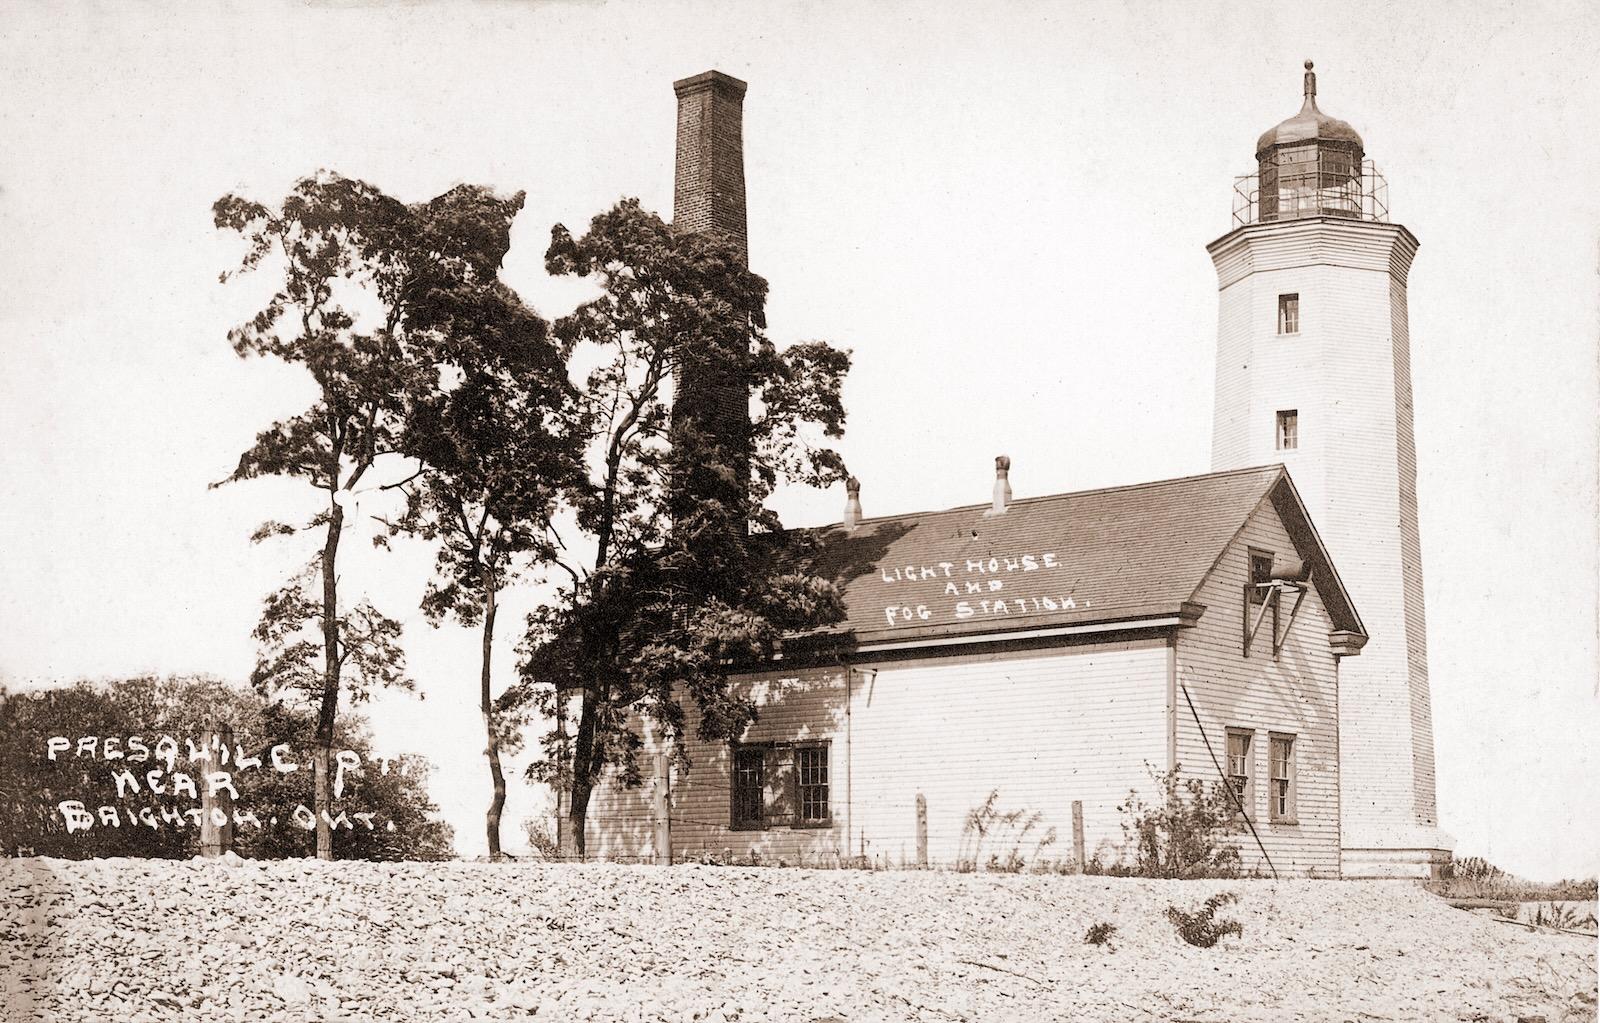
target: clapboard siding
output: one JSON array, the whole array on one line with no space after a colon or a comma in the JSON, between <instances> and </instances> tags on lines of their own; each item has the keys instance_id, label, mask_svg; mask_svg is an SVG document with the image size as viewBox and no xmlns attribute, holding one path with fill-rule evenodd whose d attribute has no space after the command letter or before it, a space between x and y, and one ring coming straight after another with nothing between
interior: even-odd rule
<instances>
[{"instance_id":1,"label":"clapboard siding","mask_svg":"<svg viewBox=\"0 0 1600 1023\"><path fill-rule=\"evenodd\" d=\"M672 845L676 859L723 853L804 862L840 855L864 855L897 864L916 861L916 796L927 801L929 862L947 866L975 854L965 827L968 814L996 792L996 810L1040 815L1031 829L991 838L978 852L981 859L1013 849L1031 859L1066 859L1072 854L1071 803L1083 802L1087 850L1108 852L1123 839L1118 805L1134 787L1149 792L1149 770L1166 766L1167 643L1156 639L1065 647L1053 651L984 654L909 661L858 662L848 675L838 669L766 673L744 679L761 713L742 740L749 743L829 741L832 826L823 829L777 825L757 831L730 828L730 748L726 743L688 742L692 766L672 777ZM649 855L649 789L622 791L609 776L591 803L590 851L603 859Z\"/></svg>"},{"instance_id":2,"label":"clapboard siding","mask_svg":"<svg viewBox=\"0 0 1600 1023\"><path fill-rule=\"evenodd\" d=\"M759 717L742 738L747 743L767 743L830 740L830 775L835 791L835 825L827 828L772 827L761 832L731 828L730 776L731 754L728 743L708 743L697 738L699 716L691 698L683 698L689 766L672 765L670 789L671 840L675 860L730 852L743 858L753 851L762 858L798 861L803 857L826 857L842 851L844 782L848 774L843 747L845 708L844 674L837 668L757 675L740 680L757 704ZM586 835L590 855L602 859L648 858L653 854L651 792L648 784L635 789L622 789L615 772L608 772L593 796ZM647 752L657 749L655 738L641 726Z\"/></svg>"},{"instance_id":3,"label":"clapboard siding","mask_svg":"<svg viewBox=\"0 0 1600 1023\"><path fill-rule=\"evenodd\" d=\"M1396 449L1398 470L1402 577L1411 713L1415 810L1419 823L1437 824L1433 735L1427 651L1417 489L1417 473L1406 282L1403 275L1390 281L1391 332L1396 402Z\"/></svg>"},{"instance_id":4,"label":"clapboard siding","mask_svg":"<svg viewBox=\"0 0 1600 1023\"><path fill-rule=\"evenodd\" d=\"M1392 277L1347 272L1348 279L1330 277L1330 298L1339 319L1338 358L1328 365L1327 388L1340 402L1340 418L1329 434L1326 453L1326 487L1311 512L1371 635L1361 655L1342 667L1346 845L1361 847L1393 843L1394 826L1413 823L1415 783L1404 587L1407 560L1402 541L1404 476L1410 474L1414 493L1414 458L1402 460L1392 334Z\"/></svg>"},{"instance_id":5,"label":"clapboard siding","mask_svg":"<svg viewBox=\"0 0 1600 1023\"><path fill-rule=\"evenodd\" d=\"M731 754L728 743L706 743L693 736L699 722L691 705L688 709L691 767L674 773L672 790L674 855L681 858L728 851L743 857L753 850L764 858L798 862L804 857L831 856L842 849L844 796L849 772L844 745L847 692L843 670L833 668L753 676L739 682L757 703L759 717L742 738L750 744L826 740L830 743L829 770L833 826L825 828L797 828L779 824L762 831L732 830L730 782Z\"/></svg>"},{"instance_id":6,"label":"clapboard siding","mask_svg":"<svg viewBox=\"0 0 1600 1023\"><path fill-rule=\"evenodd\" d=\"M1278 659L1271 657L1270 612L1247 659L1243 652L1244 589L1248 579L1251 547L1281 557L1294 554L1293 542L1269 502L1263 504L1229 546L1196 597L1208 609L1194 627L1179 631L1176 652L1178 685L1176 728L1177 756L1185 776L1220 781L1211 753L1226 768L1226 730L1232 728L1251 731L1253 794L1252 818L1266 851L1280 873L1337 876L1339 869L1339 747L1337 666L1327 639L1333 625L1314 586L1309 590ZM1272 823L1268 809L1268 739L1273 732L1295 736L1297 824ZM1244 833L1238 846L1247 867L1266 869L1254 840ZM1194 704L1200 727L1184 698L1184 689Z\"/></svg>"},{"instance_id":7,"label":"clapboard siding","mask_svg":"<svg viewBox=\"0 0 1600 1023\"><path fill-rule=\"evenodd\" d=\"M585 853L590 859L632 861L637 860L654 860L652 794L649 780L651 760L649 754L658 746L647 730L640 728L646 739L645 753L641 755L641 769L646 778L645 783L637 788L623 788L616 772L608 769L596 785L591 795L586 818L585 837ZM567 827L567 821L561 820L557 827Z\"/></svg>"},{"instance_id":8,"label":"clapboard siding","mask_svg":"<svg viewBox=\"0 0 1600 1023\"><path fill-rule=\"evenodd\" d=\"M1167 647L1161 640L1070 647L1046 654L1030 653L879 664L858 682L853 707L853 850L895 858L914 856L916 795L927 798L929 859L946 864L972 856L972 847L962 848L967 815L996 792L995 810L1041 815L1028 836L997 836L982 848L980 858L1006 854L1015 841L1026 856L1053 830L1056 842L1043 852L1047 859L1071 856L1071 802L1082 801L1087 852L1122 841L1121 818L1116 808L1132 788L1149 790L1148 766L1163 769L1166 759Z\"/></svg>"}]
</instances>

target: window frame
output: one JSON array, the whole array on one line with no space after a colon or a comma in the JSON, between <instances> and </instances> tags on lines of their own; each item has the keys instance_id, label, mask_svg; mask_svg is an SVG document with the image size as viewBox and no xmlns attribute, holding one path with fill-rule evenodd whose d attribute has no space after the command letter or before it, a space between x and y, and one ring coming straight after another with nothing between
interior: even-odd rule
<instances>
[{"instance_id":1,"label":"window frame","mask_svg":"<svg viewBox=\"0 0 1600 1023\"><path fill-rule=\"evenodd\" d=\"M831 740L811 740L792 743L793 757L792 766L794 818L790 826L797 829L826 829L833 825L832 811ZM801 762L802 754L820 751L823 780L819 783L806 784ZM823 788L824 815L815 819L805 814L806 792L808 788Z\"/></svg>"},{"instance_id":2,"label":"window frame","mask_svg":"<svg viewBox=\"0 0 1600 1023\"><path fill-rule=\"evenodd\" d=\"M1230 787L1239 776L1233 773L1234 763L1233 743L1235 739L1243 740L1244 748L1242 753L1244 786L1242 792L1234 788L1245 819L1253 821L1256 814L1254 781L1255 775L1255 729L1229 726L1225 730L1225 776Z\"/></svg>"},{"instance_id":3,"label":"window frame","mask_svg":"<svg viewBox=\"0 0 1600 1023\"><path fill-rule=\"evenodd\" d=\"M729 827L731 831L764 831L776 828L807 829L825 829L833 827L832 806L831 738L793 741L730 742L729 779ZM757 777L760 791L760 818L741 818L739 767L741 755L756 758L759 765ZM821 750L824 781L807 786L801 784L800 763L802 751ZM822 786L826 791L826 818L805 819L803 805L804 789ZM785 774L780 754L788 753L786 782L777 799L778 813L769 795L776 790L771 787ZM792 812L780 812L785 802L792 807Z\"/></svg>"},{"instance_id":4,"label":"window frame","mask_svg":"<svg viewBox=\"0 0 1600 1023\"><path fill-rule=\"evenodd\" d=\"M729 803L730 831L767 831L771 826L766 797L767 772L766 767L767 754L773 748L771 743L737 743L731 743L729 771ZM759 818L741 818L739 763L741 754L753 754L757 755L757 789L760 811Z\"/></svg>"},{"instance_id":5,"label":"window frame","mask_svg":"<svg viewBox=\"0 0 1600 1023\"><path fill-rule=\"evenodd\" d=\"M1298 408L1276 410L1274 423L1275 443L1275 449L1279 451L1299 451L1298 420Z\"/></svg>"},{"instance_id":6,"label":"window frame","mask_svg":"<svg viewBox=\"0 0 1600 1023\"><path fill-rule=\"evenodd\" d=\"M1259 607L1266 599L1267 591L1258 588L1258 583L1270 582L1272 566L1275 562L1275 552L1249 546L1247 550L1247 605ZM1265 561L1265 575L1261 578L1257 578L1258 563Z\"/></svg>"},{"instance_id":7,"label":"window frame","mask_svg":"<svg viewBox=\"0 0 1600 1023\"><path fill-rule=\"evenodd\" d=\"M1301 331L1300 320L1300 292L1279 293L1277 315L1277 336L1297 336Z\"/></svg>"},{"instance_id":8,"label":"window frame","mask_svg":"<svg viewBox=\"0 0 1600 1023\"><path fill-rule=\"evenodd\" d=\"M1242 655L1249 659L1252 651L1252 630L1256 624L1256 619L1269 596L1269 592L1255 587L1257 560L1266 561L1266 581L1270 579L1271 566L1275 561L1275 552L1253 547L1247 547L1244 592L1242 606ZM1271 604L1270 623L1273 637L1277 636L1280 625L1280 602L1275 600ZM1263 628L1269 623L1263 621Z\"/></svg>"},{"instance_id":9,"label":"window frame","mask_svg":"<svg viewBox=\"0 0 1600 1023\"><path fill-rule=\"evenodd\" d=\"M1293 733L1272 731L1268 733L1268 774L1269 788L1268 799L1269 819L1273 824L1298 825L1298 807L1297 758L1298 736ZM1273 773L1279 762L1276 753L1280 743L1286 746L1287 754L1284 760L1286 778L1281 779ZM1278 784L1280 780L1286 783L1284 787L1284 810L1279 811Z\"/></svg>"}]
</instances>

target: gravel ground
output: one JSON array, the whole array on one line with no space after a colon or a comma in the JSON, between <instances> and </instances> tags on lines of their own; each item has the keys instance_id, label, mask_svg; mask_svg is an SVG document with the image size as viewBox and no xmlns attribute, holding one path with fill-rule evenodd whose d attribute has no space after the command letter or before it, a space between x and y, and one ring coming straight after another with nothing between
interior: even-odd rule
<instances>
[{"instance_id":1,"label":"gravel ground","mask_svg":"<svg viewBox=\"0 0 1600 1023\"><path fill-rule=\"evenodd\" d=\"M0 862L0 984L10 1020L523 1020L925 1020L1242 1021L1327 1020L1594 1020L1597 949L1589 938L1531 933L1456 909L1404 882L1163 882L1115 878L611 865L419 864L24 859ZM1240 921L1244 932L1208 950L1184 944L1165 915L1168 904L1192 908L1220 889L1240 897L1218 917ZM1116 925L1109 944L1086 945L1084 932L1098 921Z\"/></svg>"}]
</instances>

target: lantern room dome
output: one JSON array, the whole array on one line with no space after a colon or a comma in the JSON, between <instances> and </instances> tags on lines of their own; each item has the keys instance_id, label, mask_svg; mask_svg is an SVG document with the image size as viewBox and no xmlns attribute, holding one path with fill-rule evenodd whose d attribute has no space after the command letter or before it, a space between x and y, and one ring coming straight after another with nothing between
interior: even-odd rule
<instances>
[{"instance_id":1,"label":"lantern room dome","mask_svg":"<svg viewBox=\"0 0 1600 1023\"><path fill-rule=\"evenodd\" d=\"M1258 139L1256 155L1259 160L1276 147L1311 142L1326 142L1352 147L1359 153L1365 153L1361 136L1346 122L1327 115L1318 108L1316 101L1316 80L1312 60L1305 61L1304 89L1304 102L1299 112L1265 132Z\"/></svg>"}]
</instances>

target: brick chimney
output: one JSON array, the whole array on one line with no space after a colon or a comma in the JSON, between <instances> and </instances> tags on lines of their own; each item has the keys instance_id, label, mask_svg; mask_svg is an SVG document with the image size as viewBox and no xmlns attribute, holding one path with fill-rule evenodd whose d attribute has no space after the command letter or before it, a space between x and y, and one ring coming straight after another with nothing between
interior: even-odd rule
<instances>
[{"instance_id":1,"label":"brick chimney","mask_svg":"<svg viewBox=\"0 0 1600 1023\"><path fill-rule=\"evenodd\" d=\"M748 263L742 136L742 107L746 83L714 70L673 83L678 102L673 225L689 232L721 235L735 244L741 266ZM672 412L675 448L686 433L714 440L732 455L730 474L704 462L691 462L676 483L679 504L672 518L680 522L701 501L735 502L747 495L750 469L750 384L745 355L690 342L676 357L674 402Z\"/></svg>"},{"instance_id":2,"label":"brick chimney","mask_svg":"<svg viewBox=\"0 0 1600 1023\"><path fill-rule=\"evenodd\" d=\"M742 105L747 84L714 69L673 83L678 102L676 164L673 223L692 231L717 231L733 238L744 261L749 262L742 135Z\"/></svg>"}]
</instances>

